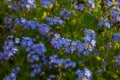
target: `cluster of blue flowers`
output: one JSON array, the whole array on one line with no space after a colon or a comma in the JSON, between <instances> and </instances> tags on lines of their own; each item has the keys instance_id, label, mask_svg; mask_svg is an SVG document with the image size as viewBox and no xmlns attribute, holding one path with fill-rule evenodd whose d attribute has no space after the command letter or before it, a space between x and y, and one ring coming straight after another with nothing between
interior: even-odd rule
<instances>
[{"instance_id":1,"label":"cluster of blue flowers","mask_svg":"<svg viewBox=\"0 0 120 80\"><path fill-rule=\"evenodd\" d=\"M115 41L119 41L120 39L120 34L116 33L114 33L112 37L112 40Z\"/></svg>"},{"instance_id":2,"label":"cluster of blue flowers","mask_svg":"<svg viewBox=\"0 0 120 80\"><path fill-rule=\"evenodd\" d=\"M20 9L19 4L18 6L16 1L12 2L8 0L5 0L7 5L8 5L9 9L10 7L11 9L17 11L15 12L20 12Z\"/></svg>"},{"instance_id":3,"label":"cluster of blue flowers","mask_svg":"<svg viewBox=\"0 0 120 80\"><path fill-rule=\"evenodd\" d=\"M14 43L18 44L23 47L25 47L26 52L28 52L27 59L28 62L33 63L36 61L39 61L41 55L42 57L41 56L42 60L44 61L39 64L35 64L31 65L32 70L33 69L30 74L32 76L30 77L35 77L37 75L43 76L44 74L44 72L42 72L43 65L44 66L49 64L50 65L49 68L52 68L53 63L54 65L58 65L59 68L60 64L64 69L69 69L70 67L74 68L76 67L76 63L70 60L70 58L64 59L65 60L59 59L58 55L53 55L48 58L48 61L45 54L44 56L45 51L46 53L46 49L44 45L45 44L40 43L36 44L34 44L33 39L29 37L23 37L21 41L20 40L19 38L15 38L14 42L12 39L15 37L12 35L7 37L8 41L8 44L7 43L6 41L4 47L6 50L8 45L8 47L9 49L9 47L11 48L14 44ZM16 80L16 76L17 72L19 69L19 67L18 67L14 69L13 70L11 74L9 75L11 76L7 76L3 79L6 80L12 79ZM1 53L0 55L3 55L5 54ZM48 77L50 78L54 78L54 76L52 77ZM15 51L12 51L16 53L16 48ZM4 58L1 56L1 60L2 59ZM17 52L19 47L18 45ZM8 54L11 55L11 53ZM9 59L10 59L10 58L8 55ZM6 43L7 45L6 47Z\"/></svg>"},{"instance_id":4,"label":"cluster of blue flowers","mask_svg":"<svg viewBox=\"0 0 120 80\"><path fill-rule=\"evenodd\" d=\"M93 51L95 46L96 46L96 40L94 31L86 29L84 31L86 35L84 38L85 42L83 43L82 43L79 41L73 41L69 39L65 38L61 38L59 34L54 34L54 36L51 41L52 47L53 45L56 49L60 50L60 48L64 46L64 51L68 53L72 53L77 50L78 50L78 55L80 55L83 51L84 55L88 55L89 53L89 51ZM32 20L26 20L26 19L22 17L22 18L19 19L17 18L14 19L15 23L23 27L23 29L27 29L31 28L34 29L38 29L39 32L44 35L50 32L51 28L49 25L44 24L40 24L36 21ZM57 24L57 23L58 22L54 23Z\"/></svg>"},{"instance_id":5,"label":"cluster of blue flowers","mask_svg":"<svg viewBox=\"0 0 120 80\"><path fill-rule=\"evenodd\" d=\"M13 37L15 36L12 35L8 36L6 41L4 42L3 51L4 52L0 52L0 61L4 60L8 60L18 52L20 46L25 47L26 52L28 52L29 53L27 57L28 61L31 62L38 61L39 60L39 56L45 57L44 56L45 51L46 53L46 46L45 48L44 44L40 43L36 44L34 44L33 39L29 37L23 37L22 41L21 39L21 42L19 38L15 38Z\"/></svg>"},{"instance_id":6,"label":"cluster of blue flowers","mask_svg":"<svg viewBox=\"0 0 120 80\"><path fill-rule=\"evenodd\" d=\"M42 22L42 24L35 20L28 20L24 17L18 18L12 17L14 16L9 16L5 17L3 22L5 28L11 31L17 28L14 26L21 27L25 30L32 29L32 30L37 29L40 34L42 34L42 37L46 37L49 38L49 43L56 49L64 52L70 54L76 53L77 51L77 55L79 55L83 54L84 56L88 56L90 52L93 52L95 47L96 47L96 35L94 31L86 28L84 30L85 37L83 38L85 42L80 41L76 41L63 37L60 36L60 34L55 33L51 31L53 25L62 25L66 22L65 21L69 20L70 15L85 9L88 9L87 14L89 15L88 13L92 14L92 12L95 8L95 14L99 15L97 12L97 8L102 10L102 2L100 5L96 4L96 0L69 0L67 1L71 1L71 7L69 7L74 9L73 13L72 12L69 8L63 10L64 6L62 8L59 14L59 16L48 15L45 18L46 23L50 24L48 25ZM9 60L18 52L20 47L23 47L27 53L26 59L29 63L31 65L31 69L30 76L35 78L37 76L43 76L48 73L44 72L44 68L58 70L58 73L63 71L61 70L63 69L67 71L67 70L76 69L77 63L71 60L70 58L60 59L57 54L52 54L54 55L49 56L45 54L47 50L44 44L40 42L36 43L35 39L28 37L22 37L22 39L16 38L12 35L10 35L4 43L3 47L3 51L0 52L0 62L4 61L5 60ZM98 22L98 26L108 27L106 28L110 29L114 24L118 24L120 21L120 12L118 9L120 6L120 0L105 0L106 4L105 8L110 10L104 13L108 15L105 17L106 16L101 17ZM16 0L18 1L12 0L5 0L11 12L14 10L18 12L22 11L28 11L36 8L35 0ZM92 73L88 68L84 68L84 70L77 69L76 74L78 76L78 80L91 80L92 78ZM43 7L48 8L45 10L52 10L52 8L56 3L56 6L60 6L56 0L39 0L39 5L43 6L42 9L44 9ZM17 67L13 69L11 74L6 76L5 76L4 80L16 80L16 76L20 69L21 68ZM120 64L120 55L114 57L114 66L119 68ZM119 41L120 39L120 34L116 33L114 33L112 37L112 41ZM99 73L104 71L107 69L106 68L107 62L103 62L102 66L105 70L102 70L100 67L98 70ZM48 74L49 76L46 80L51 80L57 77L57 74ZM114 45L110 43L110 44L105 45L108 50L109 48ZM92 18L95 15L93 14ZM95 7L96 5L97 7L96 9Z\"/></svg>"},{"instance_id":7,"label":"cluster of blue flowers","mask_svg":"<svg viewBox=\"0 0 120 80\"><path fill-rule=\"evenodd\" d=\"M60 35L61 34L54 34L54 36L51 41L52 46L57 49L60 50L61 48L65 48L64 49L65 52L70 54L71 53L72 53L77 50L78 50L78 55L81 55L79 54L83 52L85 56L86 54L86 57L89 53L89 51L93 51L95 46L96 46L96 39L95 32L92 30L85 29L84 31L86 35L84 38L85 42L83 43L80 41L73 41L67 38L63 38L65 37L61 38Z\"/></svg>"},{"instance_id":8,"label":"cluster of blue flowers","mask_svg":"<svg viewBox=\"0 0 120 80\"><path fill-rule=\"evenodd\" d=\"M103 18L99 20L98 25L102 27L103 26L108 27L106 28L110 29L112 25L111 24L109 19L107 18Z\"/></svg>"},{"instance_id":9,"label":"cluster of blue flowers","mask_svg":"<svg viewBox=\"0 0 120 80\"><path fill-rule=\"evenodd\" d=\"M48 22L50 24L55 25L60 24L60 25L64 23L64 21L55 16L56 17L50 18L52 17L47 17L45 18L46 22Z\"/></svg>"},{"instance_id":10,"label":"cluster of blue flowers","mask_svg":"<svg viewBox=\"0 0 120 80\"><path fill-rule=\"evenodd\" d=\"M8 36L6 41L5 41L3 46L3 50L4 51L0 52L0 61L4 60L8 60L18 52L18 46L19 42L16 40L19 38L15 38L13 37L15 36L11 35L9 36Z\"/></svg>"},{"instance_id":11,"label":"cluster of blue flowers","mask_svg":"<svg viewBox=\"0 0 120 80\"><path fill-rule=\"evenodd\" d=\"M118 8L119 6L120 8L120 1L118 0L116 0Z\"/></svg>"},{"instance_id":12,"label":"cluster of blue flowers","mask_svg":"<svg viewBox=\"0 0 120 80\"><path fill-rule=\"evenodd\" d=\"M21 46L25 47L26 52L28 52L27 59L28 62L32 63L36 61L39 61L40 57L38 56L42 56L43 63L44 67L46 65L50 67L48 68L52 68L53 63L54 64L60 66L60 65L65 69L69 69L70 67L74 68L76 67L76 63L71 61L70 58L64 59L65 60L59 59L57 55L50 56L48 61L47 58L46 60L44 53L46 52L46 48L45 48L44 44L40 43L38 44L34 44L33 39L29 37L23 37L21 41L21 43L19 38L15 38L15 40L16 44L20 44ZM42 31L42 34L45 34L49 32L50 31L44 31L44 27L45 28L44 26L47 26L46 24L39 24L38 22L34 21L28 21L24 18L23 17L20 19L16 18L15 20L14 18L15 23L21 26L25 29L29 29L30 28L35 29L39 29L37 30L41 33ZM80 41L76 42L68 39L66 38L62 38L58 40L61 42L59 43L63 43L65 44L61 44L61 46L64 45L65 47L65 51L69 53L71 53L71 52L73 53L77 48L75 47L79 47L78 51L80 51L82 47L84 44L83 45L79 45L78 43L82 44L81 43ZM31 71L30 75L32 76L30 77L35 77L35 75L40 75L40 76L44 75L44 72L41 71L42 68L43 67L38 64L34 64L32 65L33 71ZM86 28L85 31L86 29L85 33L89 36L85 36L86 41L85 41L86 43L92 41L92 39L95 39L94 33L95 32L91 30L92 32L92 34L89 30L88 32ZM57 38L57 35L59 39L60 37L60 35L59 34L55 34ZM50 78L54 78L54 75L53 77L49 77L48 79ZM59 44L56 43L56 45L60 46L59 45ZM51 28L50 27L48 26L49 27L49 30ZM53 40L55 37L52 38L52 39ZM60 41L61 39L63 41Z\"/></svg>"},{"instance_id":13,"label":"cluster of blue flowers","mask_svg":"<svg viewBox=\"0 0 120 80\"><path fill-rule=\"evenodd\" d=\"M81 0L81 2L78 0L74 0L75 5L74 8L74 9L78 11L79 9L80 11L83 10L85 6L84 1L82 2ZM85 0L87 3L87 7L89 12L91 12L95 7L95 0Z\"/></svg>"},{"instance_id":14,"label":"cluster of blue flowers","mask_svg":"<svg viewBox=\"0 0 120 80\"><path fill-rule=\"evenodd\" d=\"M119 11L112 9L110 12L110 13L112 17L112 22L115 23L119 23L120 21L120 11Z\"/></svg>"},{"instance_id":15,"label":"cluster of blue flowers","mask_svg":"<svg viewBox=\"0 0 120 80\"><path fill-rule=\"evenodd\" d=\"M108 6L112 6L113 4L114 3L110 0L106 0L107 7Z\"/></svg>"},{"instance_id":16,"label":"cluster of blue flowers","mask_svg":"<svg viewBox=\"0 0 120 80\"><path fill-rule=\"evenodd\" d=\"M120 6L120 1L118 0L117 0L114 2L111 0L106 0L106 2L107 8L112 7L106 12L104 13L108 15L110 15L105 18L100 19L98 22L98 26L103 26L108 28L109 30L113 25L114 24L118 24L120 21L120 13L118 9ZM104 16L103 15L103 17L104 17Z\"/></svg>"},{"instance_id":17,"label":"cluster of blue flowers","mask_svg":"<svg viewBox=\"0 0 120 80\"><path fill-rule=\"evenodd\" d=\"M12 8L14 10L18 12L19 10L20 12L20 8L24 8L29 10L32 9L36 8L35 1L33 0L23 0L15 1L5 0L8 6Z\"/></svg>"},{"instance_id":18,"label":"cluster of blue flowers","mask_svg":"<svg viewBox=\"0 0 120 80\"><path fill-rule=\"evenodd\" d=\"M88 10L91 11L92 11L93 8L94 10L95 6L95 0L86 0L87 2Z\"/></svg>"},{"instance_id":19,"label":"cluster of blue flowers","mask_svg":"<svg viewBox=\"0 0 120 80\"><path fill-rule=\"evenodd\" d=\"M116 67L120 67L120 55L116 56L114 58L114 66Z\"/></svg>"},{"instance_id":20,"label":"cluster of blue flowers","mask_svg":"<svg viewBox=\"0 0 120 80\"><path fill-rule=\"evenodd\" d=\"M85 5L82 3L78 4L77 3L74 7L74 9L79 11L80 9L80 11L83 10Z\"/></svg>"},{"instance_id":21,"label":"cluster of blue flowers","mask_svg":"<svg viewBox=\"0 0 120 80\"><path fill-rule=\"evenodd\" d=\"M93 51L95 46L96 46L96 36L94 31L93 30L85 29L84 32L86 35L84 38L85 42L83 43L87 44L88 48L87 46L87 50L92 51Z\"/></svg>"},{"instance_id":22,"label":"cluster of blue flowers","mask_svg":"<svg viewBox=\"0 0 120 80\"><path fill-rule=\"evenodd\" d=\"M68 69L70 67L75 68L76 67L76 63L71 61L70 58L64 59L65 60L59 59L59 58L57 54L50 56L49 59L50 63L52 63L56 65L59 65L60 67L60 65L64 67L64 69Z\"/></svg>"},{"instance_id":23,"label":"cluster of blue flowers","mask_svg":"<svg viewBox=\"0 0 120 80\"><path fill-rule=\"evenodd\" d=\"M17 68L12 69L12 73L10 75L4 76L6 77L2 80L17 80L16 77L16 76L20 70L20 67L15 67Z\"/></svg>"},{"instance_id":24,"label":"cluster of blue flowers","mask_svg":"<svg viewBox=\"0 0 120 80\"><path fill-rule=\"evenodd\" d=\"M40 0L40 4L43 6L47 8L48 6L56 4L56 0Z\"/></svg>"},{"instance_id":25,"label":"cluster of blue flowers","mask_svg":"<svg viewBox=\"0 0 120 80\"><path fill-rule=\"evenodd\" d=\"M94 31L90 30L92 31L85 29L85 31L84 31L86 35L86 36L84 37L85 43L81 43L80 41L73 41L69 39L65 38L61 38L59 34L54 34L54 38L53 36L51 43L55 48L59 50L63 45L64 47L65 52L69 53L73 53L74 51L78 49L78 54L82 53L83 51L84 55L88 55L89 53L89 51L93 51L96 43L95 39L95 35ZM44 35L45 34L49 32L51 28L49 25L44 24L40 24L36 21L31 20L27 21L26 19L22 17L21 19L16 18L15 20L14 20L16 24L18 24L24 28L22 29L27 29L31 28L34 29L38 29L38 31Z\"/></svg>"},{"instance_id":26,"label":"cluster of blue flowers","mask_svg":"<svg viewBox=\"0 0 120 80\"><path fill-rule=\"evenodd\" d=\"M30 74L32 76L30 77L35 77L36 75L43 76L44 74L44 73L41 69L42 65L40 64L34 64L32 65L31 66L32 70L33 69Z\"/></svg>"},{"instance_id":27,"label":"cluster of blue flowers","mask_svg":"<svg viewBox=\"0 0 120 80\"><path fill-rule=\"evenodd\" d=\"M114 5L112 0L106 0L107 7L108 6L117 5L115 6L120 7L120 1L118 0L114 1L117 3L115 4Z\"/></svg>"},{"instance_id":28,"label":"cluster of blue flowers","mask_svg":"<svg viewBox=\"0 0 120 80\"><path fill-rule=\"evenodd\" d=\"M18 18L16 18L14 19L15 23L23 27L23 29L27 29L31 28L32 29L36 29L36 28L38 24L38 22L36 21L31 20L27 21L25 18L21 17L20 19Z\"/></svg>"},{"instance_id":29,"label":"cluster of blue flowers","mask_svg":"<svg viewBox=\"0 0 120 80\"><path fill-rule=\"evenodd\" d=\"M32 47L34 43L33 44L33 40L29 37L23 37L22 42L21 40L21 45L25 47Z\"/></svg>"},{"instance_id":30,"label":"cluster of blue flowers","mask_svg":"<svg viewBox=\"0 0 120 80\"><path fill-rule=\"evenodd\" d=\"M26 20L26 19L22 17L19 19L20 18L15 18L14 20L16 24L20 25L20 26L24 28L22 29L31 29L29 28L34 29L38 29L39 32L44 35L48 33L51 29L51 27L49 25L45 24L41 24L34 20Z\"/></svg>"},{"instance_id":31,"label":"cluster of blue flowers","mask_svg":"<svg viewBox=\"0 0 120 80\"><path fill-rule=\"evenodd\" d=\"M78 76L78 80L91 80L91 77L92 73L88 68L84 68L84 70L83 71L79 69L76 71L76 75Z\"/></svg>"},{"instance_id":32,"label":"cluster of blue flowers","mask_svg":"<svg viewBox=\"0 0 120 80\"><path fill-rule=\"evenodd\" d=\"M84 1L82 2L81 0L81 2L78 0L74 0L75 5L74 8L75 10L80 11L84 9L85 5ZM87 7L89 12L91 12L95 7L95 0L85 0L87 3Z\"/></svg>"},{"instance_id":33,"label":"cluster of blue flowers","mask_svg":"<svg viewBox=\"0 0 120 80\"><path fill-rule=\"evenodd\" d=\"M18 2L18 6L19 5L24 8L31 9L32 9L36 8L35 1L33 0L21 0Z\"/></svg>"},{"instance_id":34,"label":"cluster of blue flowers","mask_svg":"<svg viewBox=\"0 0 120 80\"><path fill-rule=\"evenodd\" d=\"M47 80L51 80L55 78L57 76L53 74L51 74L47 79Z\"/></svg>"},{"instance_id":35,"label":"cluster of blue flowers","mask_svg":"<svg viewBox=\"0 0 120 80\"><path fill-rule=\"evenodd\" d=\"M67 20L71 13L70 11L66 9L67 10L61 10L60 12L60 16L63 20Z\"/></svg>"},{"instance_id":36,"label":"cluster of blue flowers","mask_svg":"<svg viewBox=\"0 0 120 80\"><path fill-rule=\"evenodd\" d=\"M27 59L29 62L33 63L34 61L38 61L39 60L39 56L45 57L44 56L46 55L44 54L46 51L46 46L45 48L44 44L40 43L36 44L34 44L33 39L32 39L28 37L23 37L22 42L21 40L21 45L26 48L26 52L28 52Z\"/></svg>"}]
</instances>

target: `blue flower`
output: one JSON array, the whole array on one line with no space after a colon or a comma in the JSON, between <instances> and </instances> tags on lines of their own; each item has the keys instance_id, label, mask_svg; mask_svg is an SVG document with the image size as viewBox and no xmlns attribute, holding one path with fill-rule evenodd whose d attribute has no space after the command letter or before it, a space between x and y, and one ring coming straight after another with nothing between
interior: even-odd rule
<instances>
[{"instance_id":1,"label":"blue flower","mask_svg":"<svg viewBox=\"0 0 120 80\"><path fill-rule=\"evenodd\" d=\"M31 76L32 77L36 77L34 76L39 75L43 73L41 69L42 65L40 64L35 64L31 65L32 70L33 69L30 74Z\"/></svg>"},{"instance_id":2,"label":"blue flower","mask_svg":"<svg viewBox=\"0 0 120 80\"><path fill-rule=\"evenodd\" d=\"M54 64L61 65L63 64L63 60L57 59L54 61Z\"/></svg>"},{"instance_id":3,"label":"blue flower","mask_svg":"<svg viewBox=\"0 0 120 80\"><path fill-rule=\"evenodd\" d=\"M44 44L40 43L38 44L34 44L32 47L32 48L36 53L40 55L44 55L44 54L46 51L46 46L45 48Z\"/></svg>"},{"instance_id":4,"label":"blue flower","mask_svg":"<svg viewBox=\"0 0 120 80\"><path fill-rule=\"evenodd\" d=\"M91 80L92 76L92 72L87 68L83 68L85 69L83 71L79 69L76 71L76 74L80 80L84 80L83 79L87 80Z\"/></svg>"},{"instance_id":5,"label":"blue flower","mask_svg":"<svg viewBox=\"0 0 120 80\"><path fill-rule=\"evenodd\" d=\"M10 77L12 80L16 80L16 74L15 73L11 73L10 76Z\"/></svg>"},{"instance_id":6,"label":"blue flower","mask_svg":"<svg viewBox=\"0 0 120 80\"><path fill-rule=\"evenodd\" d=\"M82 3L79 4L74 6L74 9L77 10L83 10L84 8L84 4Z\"/></svg>"},{"instance_id":7,"label":"blue flower","mask_svg":"<svg viewBox=\"0 0 120 80\"><path fill-rule=\"evenodd\" d=\"M74 53L72 52L76 51L77 47L77 42L73 41L71 43L70 49L70 53Z\"/></svg>"},{"instance_id":8,"label":"blue flower","mask_svg":"<svg viewBox=\"0 0 120 80\"><path fill-rule=\"evenodd\" d=\"M108 6L112 6L113 4L114 3L110 0L106 0L107 7Z\"/></svg>"},{"instance_id":9,"label":"blue flower","mask_svg":"<svg viewBox=\"0 0 120 80\"><path fill-rule=\"evenodd\" d=\"M35 1L33 0L26 0L12 1L13 2L6 0L7 5L9 6L14 10L18 12L20 12L20 7L24 8L29 10L32 9L36 8Z\"/></svg>"},{"instance_id":10,"label":"blue flower","mask_svg":"<svg viewBox=\"0 0 120 80\"><path fill-rule=\"evenodd\" d=\"M21 45L25 47L29 47L33 46L34 43L33 42L31 38L27 37L23 37L22 42L21 40Z\"/></svg>"},{"instance_id":11,"label":"blue flower","mask_svg":"<svg viewBox=\"0 0 120 80\"><path fill-rule=\"evenodd\" d=\"M52 46L54 46L54 48L58 49L59 51L60 49L65 43L65 39L63 38L61 39L59 34L54 34L54 36L51 41Z\"/></svg>"},{"instance_id":12,"label":"blue flower","mask_svg":"<svg viewBox=\"0 0 120 80\"><path fill-rule=\"evenodd\" d=\"M40 0L40 4L45 7L47 8L47 6L52 5L56 3L56 0Z\"/></svg>"},{"instance_id":13,"label":"blue flower","mask_svg":"<svg viewBox=\"0 0 120 80\"><path fill-rule=\"evenodd\" d=\"M19 2L18 0L18 5L24 8L28 9L32 9L36 8L35 1L33 0L20 0Z\"/></svg>"},{"instance_id":14,"label":"blue flower","mask_svg":"<svg viewBox=\"0 0 120 80\"><path fill-rule=\"evenodd\" d=\"M29 52L27 56L27 60L31 63L32 63L39 60L39 56L36 54L34 53L36 52L31 51L33 52Z\"/></svg>"},{"instance_id":15,"label":"blue flower","mask_svg":"<svg viewBox=\"0 0 120 80\"><path fill-rule=\"evenodd\" d=\"M50 0L40 0L40 4L43 6L47 6L50 5Z\"/></svg>"},{"instance_id":16,"label":"blue flower","mask_svg":"<svg viewBox=\"0 0 120 80\"><path fill-rule=\"evenodd\" d=\"M21 68L17 67L13 69L11 74L6 76L5 77L3 80L16 80L16 76L20 69Z\"/></svg>"},{"instance_id":17,"label":"blue flower","mask_svg":"<svg viewBox=\"0 0 120 80\"><path fill-rule=\"evenodd\" d=\"M17 74L20 70L20 67L19 66L17 67L13 69L12 68L12 73L13 73Z\"/></svg>"},{"instance_id":18,"label":"blue flower","mask_svg":"<svg viewBox=\"0 0 120 80\"><path fill-rule=\"evenodd\" d=\"M51 29L52 28L48 25L44 24L39 24L37 27L39 32L44 35L48 33Z\"/></svg>"},{"instance_id":19,"label":"blue flower","mask_svg":"<svg viewBox=\"0 0 120 80\"><path fill-rule=\"evenodd\" d=\"M11 80L10 77L11 76L4 76L6 77L2 80Z\"/></svg>"},{"instance_id":20,"label":"blue flower","mask_svg":"<svg viewBox=\"0 0 120 80\"><path fill-rule=\"evenodd\" d=\"M112 22L115 23L119 23L120 21L120 12L114 9L110 11L110 15L112 16Z\"/></svg>"},{"instance_id":21,"label":"blue flower","mask_svg":"<svg viewBox=\"0 0 120 80\"><path fill-rule=\"evenodd\" d=\"M61 25L65 22L64 21L55 16L56 17L50 18L52 17L47 17L45 18L46 22L47 22L53 25Z\"/></svg>"},{"instance_id":22,"label":"blue flower","mask_svg":"<svg viewBox=\"0 0 120 80\"><path fill-rule=\"evenodd\" d=\"M52 63L50 59L50 61L46 59L45 58L42 64L45 66L47 66L51 69L52 68L52 64L50 63Z\"/></svg>"},{"instance_id":23,"label":"blue flower","mask_svg":"<svg viewBox=\"0 0 120 80\"><path fill-rule=\"evenodd\" d=\"M107 18L103 18L99 20L98 25L100 26L104 26L108 28L109 30L111 28L112 24L111 24L109 19Z\"/></svg>"},{"instance_id":24,"label":"blue flower","mask_svg":"<svg viewBox=\"0 0 120 80\"><path fill-rule=\"evenodd\" d=\"M67 69L70 67L75 68L76 67L76 63L75 62L71 62L71 60L72 59L68 58L63 61L63 66L66 70Z\"/></svg>"},{"instance_id":25,"label":"blue flower","mask_svg":"<svg viewBox=\"0 0 120 80\"><path fill-rule=\"evenodd\" d=\"M60 65L64 67L64 69L69 69L70 67L75 68L76 67L76 63L71 61L70 58L65 59L63 60L64 59L59 59L58 55L56 54L49 57L49 59L50 63L54 63L56 65Z\"/></svg>"},{"instance_id":26,"label":"blue flower","mask_svg":"<svg viewBox=\"0 0 120 80\"><path fill-rule=\"evenodd\" d=\"M84 41L85 47L85 49L89 51L93 51L95 46L96 46L96 36L94 31L93 30L85 29L84 32L86 34L84 38L85 42ZM86 54L86 51L85 52ZM87 51L87 53L88 53L88 52Z\"/></svg>"},{"instance_id":27,"label":"blue flower","mask_svg":"<svg viewBox=\"0 0 120 80\"><path fill-rule=\"evenodd\" d=\"M68 18L70 15L70 11L66 10L61 10L60 13L61 18L65 19L64 20L68 19Z\"/></svg>"},{"instance_id":28,"label":"blue flower","mask_svg":"<svg viewBox=\"0 0 120 80\"><path fill-rule=\"evenodd\" d=\"M84 72L79 69L76 71L76 76L77 74L78 78L82 80L84 77Z\"/></svg>"},{"instance_id":29,"label":"blue flower","mask_svg":"<svg viewBox=\"0 0 120 80\"><path fill-rule=\"evenodd\" d=\"M15 46L11 48L11 52L14 54L18 52L18 47Z\"/></svg>"},{"instance_id":30,"label":"blue flower","mask_svg":"<svg viewBox=\"0 0 120 80\"><path fill-rule=\"evenodd\" d=\"M15 38L15 43L18 44L20 43L20 39L19 38Z\"/></svg>"},{"instance_id":31,"label":"blue flower","mask_svg":"<svg viewBox=\"0 0 120 80\"><path fill-rule=\"evenodd\" d=\"M86 44L86 42L91 42L91 41L96 39L95 36L96 38L95 33L93 30L85 29L84 32L86 34L84 38Z\"/></svg>"},{"instance_id":32,"label":"blue flower","mask_svg":"<svg viewBox=\"0 0 120 80\"><path fill-rule=\"evenodd\" d=\"M60 39L59 38L56 42L54 47L59 50L60 50L60 49L63 45L63 41Z\"/></svg>"},{"instance_id":33,"label":"blue flower","mask_svg":"<svg viewBox=\"0 0 120 80\"><path fill-rule=\"evenodd\" d=\"M92 79L91 78L92 73L88 68L84 68L84 73L88 80Z\"/></svg>"},{"instance_id":34,"label":"blue flower","mask_svg":"<svg viewBox=\"0 0 120 80\"><path fill-rule=\"evenodd\" d=\"M79 55L84 51L85 47L85 45L79 41L77 41L77 43L78 55Z\"/></svg>"},{"instance_id":35,"label":"blue flower","mask_svg":"<svg viewBox=\"0 0 120 80\"><path fill-rule=\"evenodd\" d=\"M29 20L28 22L27 20L27 25L31 27L31 29L36 29L39 23L37 21Z\"/></svg>"},{"instance_id":36,"label":"blue flower","mask_svg":"<svg viewBox=\"0 0 120 80\"><path fill-rule=\"evenodd\" d=\"M54 64L55 60L59 59L57 54L50 56L49 59L52 64L53 62Z\"/></svg>"},{"instance_id":37,"label":"blue flower","mask_svg":"<svg viewBox=\"0 0 120 80\"><path fill-rule=\"evenodd\" d=\"M74 62L70 62L70 67L71 65L73 69L74 68L76 67L76 63Z\"/></svg>"},{"instance_id":38,"label":"blue flower","mask_svg":"<svg viewBox=\"0 0 120 80\"><path fill-rule=\"evenodd\" d=\"M95 8L95 0L86 0L88 5L88 10L91 11L92 11L93 8Z\"/></svg>"},{"instance_id":39,"label":"blue flower","mask_svg":"<svg viewBox=\"0 0 120 80\"><path fill-rule=\"evenodd\" d=\"M20 24L20 19L19 18L15 18L14 21L16 24Z\"/></svg>"},{"instance_id":40,"label":"blue flower","mask_svg":"<svg viewBox=\"0 0 120 80\"><path fill-rule=\"evenodd\" d=\"M71 53L71 49L70 48L71 42L72 40L66 38L65 41L66 41L64 45L65 52L70 53Z\"/></svg>"},{"instance_id":41,"label":"blue flower","mask_svg":"<svg viewBox=\"0 0 120 80\"><path fill-rule=\"evenodd\" d=\"M0 62L5 56L1 51L0 54Z\"/></svg>"},{"instance_id":42,"label":"blue flower","mask_svg":"<svg viewBox=\"0 0 120 80\"><path fill-rule=\"evenodd\" d=\"M119 67L120 65L120 55L116 56L114 58L114 65L115 67Z\"/></svg>"},{"instance_id":43,"label":"blue flower","mask_svg":"<svg viewBox=\"0 0 120 80\"><path fill-rule=\"evenodd\" d=\"M48 80L54 79L56 76L57 75L51 74L50 75L47 79Z\"/></svg>"},{"instance_id":44,"label":"blue flower","mask_svg":"<svg viewBox=\"0 0 120 80\"><path fill-rule=\"evenodd\" d=\"M112 40L115 41L119 41L120 39L120 34L116 33L114 33L112 37Z\"/></svg>"},{"instance_id":45,"label":"blue flower","mask_svg":"<svg viewBox=\"0 0 120 80\"><path fill-rule=\"evenodd\" d=\"M118 0L116 0L118 8L119 6L120 8L120 1Z\"/></svg>"},{"instance_id":46,"label":"blue flower","mask_svg":"<svg viewBox=\"0 0 120 80\"><path fill-rule=\"evenodd\" d=\"M9 8L15 10L16 12L20 12L20 8L17 4L17 2L12 2L6 1L7 4Z\"/></svg>"},{"instance_id":47,"label":"blue flower","mask_svg":"<svg viewBox=\"0 0 120 80\"><path fill-rule=\"evenodd\" d=\"M89 54L90 53L86 50L84 51L83 52L84 56L88 56Z\"/></svg>"},{"instance_id":48,"label":"blue flower","mask_svg":"<svg viewBox=\"0 0 120 80\"><path fill-rule=\"evenodd\" d=\"M9 60L13 55L14 57L14 53L15 55L18 51L18 47L15 43L13 39L14 39L14 36L12 35L8 36L7 35L7 39L4 43L3 48L3 52L2 53L4 54L4 58L2 59L7 60Z\"/></svg>"}]
</instances>

